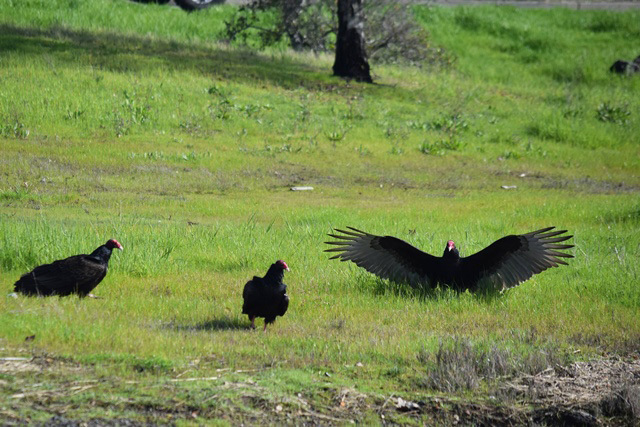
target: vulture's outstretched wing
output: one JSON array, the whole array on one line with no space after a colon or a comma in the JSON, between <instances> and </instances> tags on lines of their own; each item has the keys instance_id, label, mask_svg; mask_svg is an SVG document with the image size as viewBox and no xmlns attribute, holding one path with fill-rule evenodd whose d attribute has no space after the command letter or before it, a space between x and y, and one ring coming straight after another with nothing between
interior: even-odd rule
<instances>
[{"instance_id":1,"label":"vulture's outstretched wing","mask_svg":"<svg viewBox=\"0 0 640 427\"><path fill-rule=\"evenodd\" d=\"M350 230L335 230L344 234L328 234L339 241L324 242L338 247L328 249L324 252L340 252L331 258L354 262L357 265L378 276L398 282L405 282L412 285L421 284L430 284L432 274L438 269L438 258L422 251L402 240L391 236L376 236L351 227L346 227Z\"/></svg>"},{"instance_id":2,"label":"vulture's outstretched wing","mask_svg":"<svg viewBox=\"0 0 640 427\"><path fill-rule=\"evenodd\" d=\"M556 227L549 227L521 235L512 235L501 238L479 252L468 257L461 258L456 280L458 287L469 288L475 287L478 282L489 282L494 288L503 289L515 286L537 274L551 267L556 267L560 264L568 265L562 258L573 258L573 255L558 250L572 249L575 245L558 244L574 236L562 235L567 230L551 231Z\"/></svg>"}]
</instances>

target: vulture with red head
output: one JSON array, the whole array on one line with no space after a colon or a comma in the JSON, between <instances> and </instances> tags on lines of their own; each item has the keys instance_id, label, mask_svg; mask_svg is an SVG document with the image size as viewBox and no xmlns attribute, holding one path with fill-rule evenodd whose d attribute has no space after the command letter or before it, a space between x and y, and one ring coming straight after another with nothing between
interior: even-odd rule
<instances>
[{"instance_id":1,"label":"vulture with red head","mask_svg":"<svg viewBox=\"0 0 640 427\"><path fill-rule=\"evenodd\" d=\"M264 277L259 277L255 276L245 284L243 292L243 302L242 313L247 314L251 322L251 328L255 330L255 317L261 317L265 319L263 331L266 331L267 325L274 322L277 316L282 316L286 313L289 303L289 298L286 292L288 287L283 283L284 271L289 271L287 264L283 260L279 260L272 264Z\"/></svg>"},{"instance_id":2,"label":"vulture with red head","mask_svg":"<svg viewBox=\"0 0 640 427\"><path fill-rule=\"evenodd\" d=\"M122 246L116 239L111 239L88 255L77 255L36 267L32 271L21 276L14 286L15 292L33 296L66 296L72 294L77 294L82 297L87 296L103 279L106 275L109 261L113 249L122 250Z\"/></svg>"},{"instance_id":3,"label":"vulture with red head","mask_svg":"<svg viewBox=\"0 0 640 427\"><path fill-rule=\"evenodd\" d=\"M516 286L533 276L549 268L568 264L562 259L574 257L562 250L572 249L573 245L559 244L574 236L565 235L566 230L554 231L554 226L523 234L503 237L477 253L466 257L461 257L453 241L449 240L441 257L434 256L420 250L400 239L390 236L377 236L348 226L348 230L335 230L340 233L328 235L338 240L325 243L336 246L325 251L339 253L331 258L350 261L379 277L396 282L408 283L413 286L434 288L438 285L447 286L460 291L483 289L496 289L501 290Z\"/></svg>"}]
</instances>

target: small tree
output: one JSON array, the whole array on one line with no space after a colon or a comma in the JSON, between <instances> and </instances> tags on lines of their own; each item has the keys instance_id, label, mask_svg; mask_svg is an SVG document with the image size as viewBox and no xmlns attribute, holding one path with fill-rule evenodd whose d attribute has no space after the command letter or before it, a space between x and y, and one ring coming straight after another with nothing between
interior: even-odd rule
<instances>
[{"instance_id":1,"label":"small tree","mask_svg":"<svg viewBox=\"0 0 640 427\"><path fill-rule=\"evenodd\" d=\"M430 64L438 66L449 66L454 58L441 48L430 47L427 31L414 18L410 3L393 0L364 0L351 1L329 0L253 0L242 7L226 22L225 36L231 41L261 48L286 44L295 50L310 50L316 52L334 52L337 59L346 59L337 52L352 52L353 45L360 53L353 57L359 58L360 64L355 64L355 69L361 71L362 77L367 75L365 64L370 60L376 63L406 63L414 65ZM355 35L354 41L340 44L339 28L340 24L347 34ZM336 75L348 76L349 65L344 66L347 71L343 73L343 65L339 61ZM346 19L341 23L339 19L341 13L338 9L341 4L348 6L343 9ZM354 20L347 17L347 13L352 13ZM367 37L364 37L363 27L366 27Z\"/></svg>"},{"instance_id":2,"label":"small tree","mask_svg":"<svg viewBox=\"0 0 640 427\"><path fill-rule=\"evenodd\" d=\"M352 78L358 81L371 83L372 79L370 74L370 70L365 47L364 28L364 21L362 9L362 0L338 0L338 31L336 45L335 61L333 67L334 75L342 77Z\"/></svg>"}]
</instances>

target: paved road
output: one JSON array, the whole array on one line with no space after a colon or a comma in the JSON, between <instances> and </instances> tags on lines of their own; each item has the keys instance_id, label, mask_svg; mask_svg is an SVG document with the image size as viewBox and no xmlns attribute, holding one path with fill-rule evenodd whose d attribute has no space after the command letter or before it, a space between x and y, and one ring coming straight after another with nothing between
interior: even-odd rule
<instances>
[{"instance_id":1,"label":"paved road","mask_svg":"<svg viewBox=\"0 0 640 427\"><path fill-rule=\"evenodd\" d=\"M557 7L562 7L579 10L584 9L621 10L640 9L640 0L630 1L594 1L564 0L556 1L534 0L432 0L405 0L418 4L422 4L444 6L466 6L489 5L506 5L527 8L532 8L545 9ZM245 4L251 0L222 0L223 3L232 4ZM170 4L175 6L172 0Z\"/></svg>"},{"instance_id":2,"label":"paved road","mask_svg":"<svg viewBox=\"0 0 640 427\"><path fill-rule=\"evenodd\" d=\"M545 9L557 7L562 7L579 10L594 9L619 10L640 9L640 1L547 1L524 0L520 1L480 0L433 0L431 1L417 1L416 3L437 5L442 6L464 6L491 5L506 5L527 8L532 8Z\"/></svg>"}]
</instances>

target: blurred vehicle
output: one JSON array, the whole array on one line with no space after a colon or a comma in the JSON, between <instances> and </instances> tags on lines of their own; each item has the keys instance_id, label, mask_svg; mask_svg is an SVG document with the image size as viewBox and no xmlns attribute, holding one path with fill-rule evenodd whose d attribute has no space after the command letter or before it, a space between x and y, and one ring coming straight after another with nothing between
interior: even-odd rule
<instances>
[{"instance_id":1,"label":"blurred vehicle","mask_svg":"<svg viewBox=\"0 0 640 427\"><path fill-rule=\"evenodd\" d=\"M215 4L219 4L224 3L224 0L174 0L175 3L180 7L185 10L190 11L198 10L206 8Z\"/></svg>"},{"instance_id":2,"label":"blurred vehicle","mask_svg":"<svg viewBox=\"0 0 640 427\"><path fill-rule=\"evenodd\" d=\"M193 11L203 9L211 6L215 4L220 4L225 2L225 0L172 0L175 4L184 10L189 11ZM171 0L133 0L140 3L147 3L166 4L170 3Z\"/></svg>"}]
</instances>

